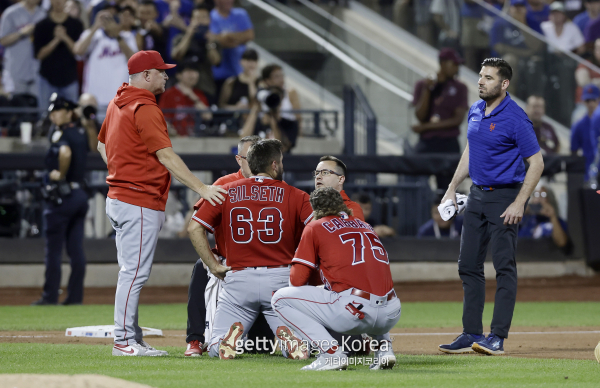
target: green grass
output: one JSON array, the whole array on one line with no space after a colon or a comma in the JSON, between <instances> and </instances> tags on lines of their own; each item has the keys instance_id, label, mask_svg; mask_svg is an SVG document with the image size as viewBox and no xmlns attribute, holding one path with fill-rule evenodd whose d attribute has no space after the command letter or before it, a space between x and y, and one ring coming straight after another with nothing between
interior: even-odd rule
<instances>
[{"instance_id":1,"label":"green grass","mask_svg":"<svg viewBox=\"0 0 600 388\"><path fill-rule=\"evenodd\" d=\"M113 305L84 305L82 306L0 306L0 330L63 330L69 327L110 324L113 322ZM559 327L564 326L598 326L600 322L598 318L600 303L592 302L529 302L516 304L513 326ZM418 328L461 327L462 304L453 302L441 302L437 303L402 303L402 315L397 327ZM182 330L186 328L187 313L185 304L159 304L155 305L141 305L139 322L143 326L164 329L173 329ZM493 303L487 303L484 312L484 324L489 325L493 310Z\"/></svg>"},{"instance_id":2,"label":"green grass","mask_svg":"<svg viewBox=\"0 0 600 388\"><path fill-rule=\"evenodd\" d=\"M96 345L0 344L0 359L3 373L101 374L145 384L160 388L201 386L206 387L293 387L451 387L482 386L497 387L505 386L534 387L597 387L600 380L600 368L595 361L545 360L502 357L464 356L400 356L396 367L391 371L370 372L365 366L351 366L347 372L307 372L298 370L309 361L296 362L270 356L245 356L228 362L206 357L185 360L178 348L166 348L174 355L160 358L112 357L109 345Z\"/></svg>"}]
</instances>

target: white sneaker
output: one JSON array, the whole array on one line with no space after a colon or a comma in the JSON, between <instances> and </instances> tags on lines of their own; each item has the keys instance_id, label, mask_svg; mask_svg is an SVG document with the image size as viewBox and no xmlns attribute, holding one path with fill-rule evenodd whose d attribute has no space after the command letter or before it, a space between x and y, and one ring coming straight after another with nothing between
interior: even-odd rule
<instances>
[{"instance_id":1,"label":"white sneaker","mask_svg":"<svg viewBox=\"0 0 600 388\"><path fill-rule=\"evenodd\" d=\"M348 363L348 358L346 354L341 351L339 348L334 354L326 353L321 353L314 362L300 369L303 370L321 371L326 370L343 370L347 369Z\"/></svg>"},{"instance_id":2,"label":"white sneaker","mask_svg":"<svg viewBox=\"0 0 600 388\"><path fill-rule=\"evenodd\" d=\"M112 356L162 356L167 355L167 352L158 350L151 347L150 346L146 347L139 343L133 343L130 345L126 345L114 344L112 351Z\"/></svg>"},{"instance_id":3,"label":"white sneaker","mask_svg":"<svg viewBox=\"0 0 600 388\"><path fill-rule=\"evenodd\" d=\"M168 355L168 352L163 350L159 350L153 347L143 340L142 340L138 342L138 343L149 351L154 352L158 352L160 356L167 355Z\"/></svg>"},{"instance_id":4,"label":"white sneaker","mask_svg":"<svg viewBox=\"0 0 600 388\"><path fill-rule=\"evenodd\" d=\"M377 370L392 369L396 362L396 358L393 352L391 342L389 345L385 347L385 350L378 350L376 351L373 363L369 367L370 370ZM383 347L380 345L380 349Z\"/></svg>"}]
</instances>

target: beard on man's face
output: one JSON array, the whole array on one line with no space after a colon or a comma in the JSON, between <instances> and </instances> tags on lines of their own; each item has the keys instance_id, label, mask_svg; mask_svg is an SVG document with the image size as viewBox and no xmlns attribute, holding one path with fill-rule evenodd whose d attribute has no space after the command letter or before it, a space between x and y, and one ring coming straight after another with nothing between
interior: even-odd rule
<instances>
[{"instance_id":1,"label":"beard on man's face","mask_svg":"<svg viewBox=\"0 0 600 388\"><path fill-rule=\"evenodd\" d=\"M278 169L276 174L275 179L278 180L282 181L284 171L282 166L278 166Z\"/></svg>"},{"instance_id":2,"label":"beard on man's face","mask_svg":"<svg viewBox=\"0 0 600 388\"><path fill-rule=\"evenodd\" d=\"M500 82L496 87L486 91L480 91L479 93L479 97L486 102L495 99L501 95L501 89L502 85Z\"/></svg>"}]
</instances>

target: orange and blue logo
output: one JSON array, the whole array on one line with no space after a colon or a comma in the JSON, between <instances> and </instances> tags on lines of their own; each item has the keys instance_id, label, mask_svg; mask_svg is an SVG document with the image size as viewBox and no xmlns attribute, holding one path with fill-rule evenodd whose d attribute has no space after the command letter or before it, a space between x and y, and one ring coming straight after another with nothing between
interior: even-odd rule
<instances>
[{"instance_id":1,"label":"orange and blue logo","mask_svg":"<svg viewBox=\"0 0 600 388\"><path fill-rule=\"evenodd\" d=\"M491 124L490 125L490 131L493 131L494 130L496 125L493 123Z\"/></svg>"}]
</instances>

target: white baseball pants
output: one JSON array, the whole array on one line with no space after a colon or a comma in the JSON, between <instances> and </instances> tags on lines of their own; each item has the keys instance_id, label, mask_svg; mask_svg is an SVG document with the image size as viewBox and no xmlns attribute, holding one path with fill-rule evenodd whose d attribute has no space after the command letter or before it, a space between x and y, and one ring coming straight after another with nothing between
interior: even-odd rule
<instances>
[{"instance_id":1,"label":"white baseball pants","mask_svg":"<svg viewBox=\"0 0 600 388\"><path fill-rule=\"evenodd\" d=\"M325 328L328 328L342 334L359 334L366 333L376 340L380 341L385 340L390 341L389 330L394 327L400 318L401 310L401 303L397 297L388 301L386 296L380 297L373 295L369 300L351 294L352 288L339 293L312 286L303 286L301 287L286 287L275 293L272 299L273 309L286 325L294 330L295 334L323 352L328 350L335 341ZM362 305L360 312L364 314L364 318L360 319L346 308L350 304L357 306ZM351 349L343 349L344 344L339 344L345 352Z\"/></svg>"}]
</instances>

